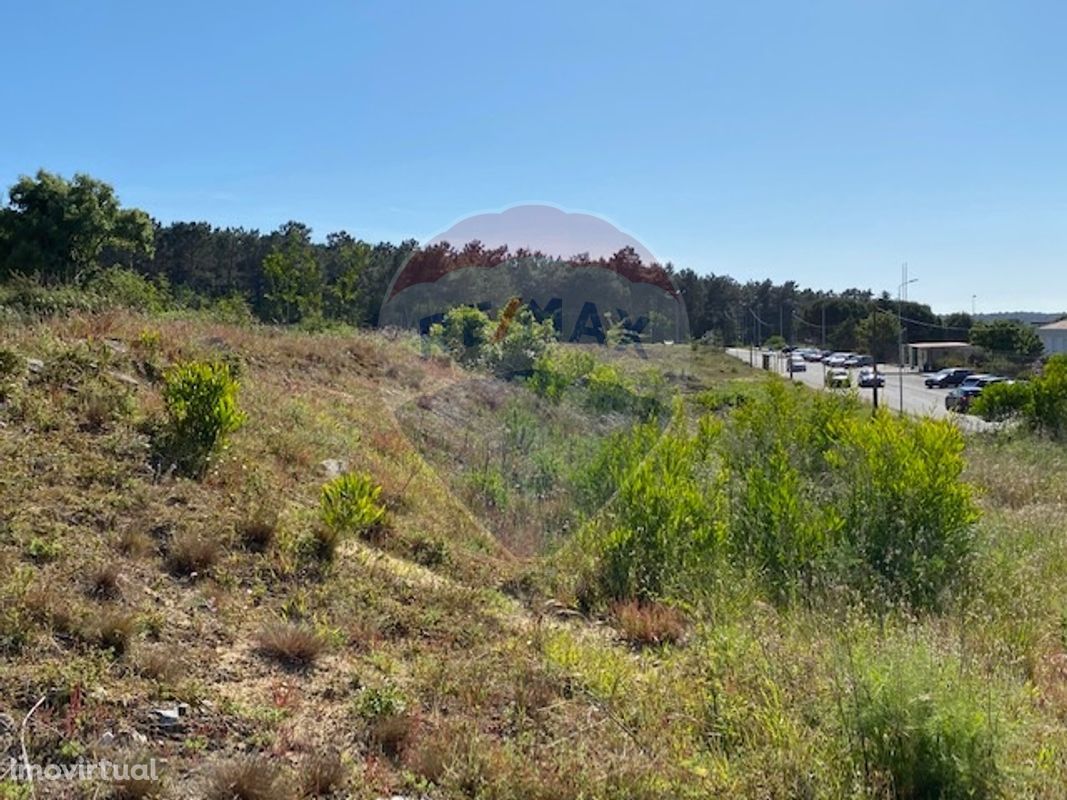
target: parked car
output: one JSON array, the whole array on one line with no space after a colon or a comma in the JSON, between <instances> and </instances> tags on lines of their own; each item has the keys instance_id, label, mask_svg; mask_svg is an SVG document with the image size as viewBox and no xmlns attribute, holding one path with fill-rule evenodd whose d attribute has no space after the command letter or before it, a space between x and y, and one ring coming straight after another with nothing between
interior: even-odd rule
<instances>
[{"instance_id":1,"label":"parked car","mask_svg":"<svg viewBox=\"0 0 1067 800\"><path fill-rule=\"evenodd\" d=\"M788 370L791 372L803 372L807 371L807 364L802 356L792 355L788 365Z\"/></svg>"},{"instance_id":2,"label":"parked car","mask_svg":"<svg viewBox=\"0 0 1067 800\"><path fill-rule=\"evenodd\" d=\"M851 378L848 370L838 367L829 369L826 374L825 381L825 385L829 388L849 388L851 385Z\"/></svg>"},{"instance_id":3,"label":"parked car","mask_svg":"<svg viewBox=\"0 0 1067 800\"><path fill-rule=\"evenodd\" d=\"M974 374L972 370L963 368L948 368L940 371L929 376L925 379L925 385L929 388L950 388L958 386L968 377Z\"/></svg>"},{"instance_id":4,"label":"parked car","mask_svg":"<svg viewBox=\"0 0 1067 800\"><path fill-rule=\"evenodd\" d=\"M802 356L806 362L818 362L822 360L823 356L821 351L812 349L804 350Z\"/></svg>"},{"instance_id":5,"label":"parked car","mask_svg":"<svg viewBox=\"0 0 1067 800\"><path fill-rule=\"evenodd\" d=\"M863 367L858 374L858 385L862 388L872 388L876 386L880 388L885 386L885 379L884 375L875 372L874 367Z\"/></svg>"},{"instance_id":6,"label":"parked car","mask_svg":"<svg viewBox=\"0 0 1067 800\"><path fill-rule=\"evenodd\" d=\"M1006 380L1002 377L990 374L973 374L966 377L960 384L961 387L983 387L991 383Z\"/></svg>"},{"instance_id":7,"label":"parked car","mask_svg":"<svg viewBox=\"0 0 1067 800\"><path fill-rule=\"evenodd\" d=\"M959 413L967 413L975 397L979 396L983 389L979 386L970 385L972 386L960 386L953 389L945 396L945 406L947 410Z\"/></svg>"},{"instance_id":8,"label":"parked car","mask_svg":"<svg viewBox=\"0 0 1067 800\"><path fill-rule=\"evenodd\" d=\"M844 367L846 360L853 354L842 352L836 352L824 359L824 363L829 367L834 368Z\"/></svg>"},{"instance_id":9,"label":"parked car","mask_svg":"<svg viewBox=\"0 0 1067 800\"><path fill-rule=\"evenodd\" d=\"M848 367L861 367L873 365L873 360L870 356L855 354L849 354L845 360L843 366Z\"/></svg>"}]
</instances>

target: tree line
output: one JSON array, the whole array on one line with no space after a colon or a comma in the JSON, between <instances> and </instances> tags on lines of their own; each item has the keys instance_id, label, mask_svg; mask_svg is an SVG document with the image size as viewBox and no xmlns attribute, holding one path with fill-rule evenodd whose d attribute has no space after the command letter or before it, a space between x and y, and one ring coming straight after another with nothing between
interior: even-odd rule
<instances>
[{"instance_id":1,"label":"tree line","mask_svg":"<svg viewBox=\"0 0 1067 800\"><path fill-rule=\"evenodd\" d=\"M0 208L0 279L28 274L45 283L76 283L103 267L119 265L164 285L178 297L241 298L262 321L288 324L325 320L373 326L393 275L410 259L424 260L429 274L457 266L497 264L507 259L546 258L544 254L487 247L475 241L457 249L446 243L420 247L416 241L368 243L344 231L331 233L322 241L313 241L311 228L293 220L272 231L214 226L207 222L160 223L141 210L122 207L111 185L81 173L70 180L42 170L33 177L24 176L9 189L7 206ZM692 337L727 345L762 343L774 335L793 343L809 343L837 350L864 349L884 358L895 352L902 322L907 341L969 340L976 325L968 313L939 316L923 303L905 302L857 288L836 292L802 288L794 282L750 281L743 283L724 275L704 275L669 264L663 266L684 299ZM1020 336L1015 326L994 336L998 346ZM618 253L610 259L574 258L606 264L630 255ZM977 326L979 337L988 326Z\"/></svg>"}]
</instances>

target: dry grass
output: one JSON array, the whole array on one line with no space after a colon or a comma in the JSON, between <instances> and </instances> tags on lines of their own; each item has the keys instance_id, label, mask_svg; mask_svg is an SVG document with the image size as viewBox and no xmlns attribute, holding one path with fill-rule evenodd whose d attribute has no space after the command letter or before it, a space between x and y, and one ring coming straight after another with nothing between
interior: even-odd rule
<instances>
[{"instance_id":1,"label":"dry grass","mask_svg":"<svg viewBox=\"0 0 1067 800\"><path fill-rule=\"evenodd\" d=\"M175 536L168 547L166 560L168 568L175 574L181 576L197 576L209 570L218 560L220 553L219 544L214 540L196 533L186 531Z\"/></svg>"},{"instance_id":2,"label":"dry grass","mask_svg":"<svg viewBox=\"0 0 1067 800\"><path fill-rule=\"evenodd\" d=\"M119 533L115 543L119 552L132 558L140 558L148 555L156 549L153 540L142 532L131 527L127 527Z\"/></svg>"},{"instance_id":3,"label":"dry grass","mask_svg":"<svg viewBox=\"0 0 1067 800\"><path fill-rule=\"evenodd\" d=\"M335 749L308 755L301 764L297 776L298 791L301 798L320 798L335 795L344 789L348 783L349 774L340 754Z\"/></svg>"},{"instance_id":4,"label":"dry grass","mask_svg":"<svg viewBox=\"0 0 1067 800\"><path fill-rule=\"evenodd\" d=\"M278 524L278 517L277 513L261 510L236 525L236 533L239 541L245 548L253 552L264 552L269 549L275 538Z\"/></svg>"},{"instance_id":5,"label":"dry grass","mask_svg":"<svg viewBox=\"0 0 1067 800\"><path fill-rule=\"evenodd\" d=\"M611 612L621 637L632 646L643 647L680 643L684 637L687 629L687 623L683 614L676 609L660 603L640 603L635 601L613 603Z\"/></svg>"},{"instance_id":6,"label":"dry grass","mask_svg":"<svg viewBox=\"0 0 1067 800\"><path fill-rule=\"evenodd\" d=\"M263 756L249 756L217 765L210 771L205 792L205 800L281 800L289 795L282 779L280 768L276 762Z\"/></svg>"},{"instance_id":7,"label":"dry grass","mask_svg":"<svg viewBox=\"0 0 1067 800\"><path fill-rule=\"evenodd\" d=\"M136 670L142 676L161 683L168 683L172 682L181 676L186 668L181 651L175 646L152 645L144 647L137 651L134 660Z\"/></svg>"},{"instance_id":8,"label":"dry grass","mask_svg":"<svg viewBox=\"0 0 1067 800\"><path fill-rule=\"evenodd\" d=\"M414 715L405 712L390 714L386 714L369 721L368 726L368 734L369 740L384 756L395 760L402 757L413 738L418 726L417 720Z\"/></svg>"},{"instance_id":9,"label":"dry grass","mask_svg":"<svg viewBox=\"0 0 1067 800\"><path fill-rule=\"evenodd\" d=\"M121 595L120 580L122 574L120 566L116 563L112 562L92 569L88 577L88 592L91 596L101 599L113 600Z\"/></svg>"},{"instance_id":10,"label":"dry grass","mask_svg":"<svg viewBox=\"0 0 1067 800\"><path fill-rule=\"evenodd\" d=\"M123 655L128 648L130 639L136 628L136 615L119 609L107 608L98 608L90 612L85 627L86 635L98 646L104 649L109 649L117 656Z\"/></svg>"},{"instance_id":11,"label":"dry grass","mask_svg":"<svg viewBox=\"0 0 1067 800\"><path fill-rule=\"evenodd\" d=\"M289 667L305 668L311 666L323 651L325 643L312 629L304 625L277 620L266 623L257 634L256 641L258 650L265 655Z\"/></svg>"}]
</instances>

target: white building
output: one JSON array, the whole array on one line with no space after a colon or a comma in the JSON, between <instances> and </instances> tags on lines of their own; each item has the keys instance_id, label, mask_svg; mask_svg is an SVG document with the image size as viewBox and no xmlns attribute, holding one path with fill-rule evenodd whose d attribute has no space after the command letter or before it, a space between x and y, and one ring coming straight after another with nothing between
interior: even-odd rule
<instances>
[{"instance_id":1,"label":"white building","mask_svg":"<svg viewBox=\"0 0 1067 800\"><path fill-rule=\"evenodd\" d=\"M1044 346L1044 351L1046 355L1061 353L1067 353L1067 317L1058 321L1039 327L1036 331Z\"/></svg>"}]
</instances>

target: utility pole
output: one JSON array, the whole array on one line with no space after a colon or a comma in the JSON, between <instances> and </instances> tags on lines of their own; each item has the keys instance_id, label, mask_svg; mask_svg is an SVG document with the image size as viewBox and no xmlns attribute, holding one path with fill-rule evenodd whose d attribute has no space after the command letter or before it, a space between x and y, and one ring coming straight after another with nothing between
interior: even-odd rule
<instances>
[{"instance_id":1,"label":"utility pole","mask_svg":"<svg viewBox=\"0 0 1067 800\"><path fill-rule=\"evenodd\" d=\"M902 317L902 310L903 294L906 290L908 284L916 282L917 278L908 280L907 275L907 263L905 262L902 269L902 281L898 289L898 321L899 355L900 359L898 379L899 393L899 414L904 415L904 389L903 385L904 375L904 331Z\"/></svg>"},{"instance_id":2,"label":"utility pole","mask_svg":"<svg viewBox=\"0 0 1067 800\"><path fill-rule=\"evenodd\" d=\"M821 306L822 317L821 330L822 341L821 346L824 351L826 348L826 310L825 299Z\"/></svg>"}]
</instances>

